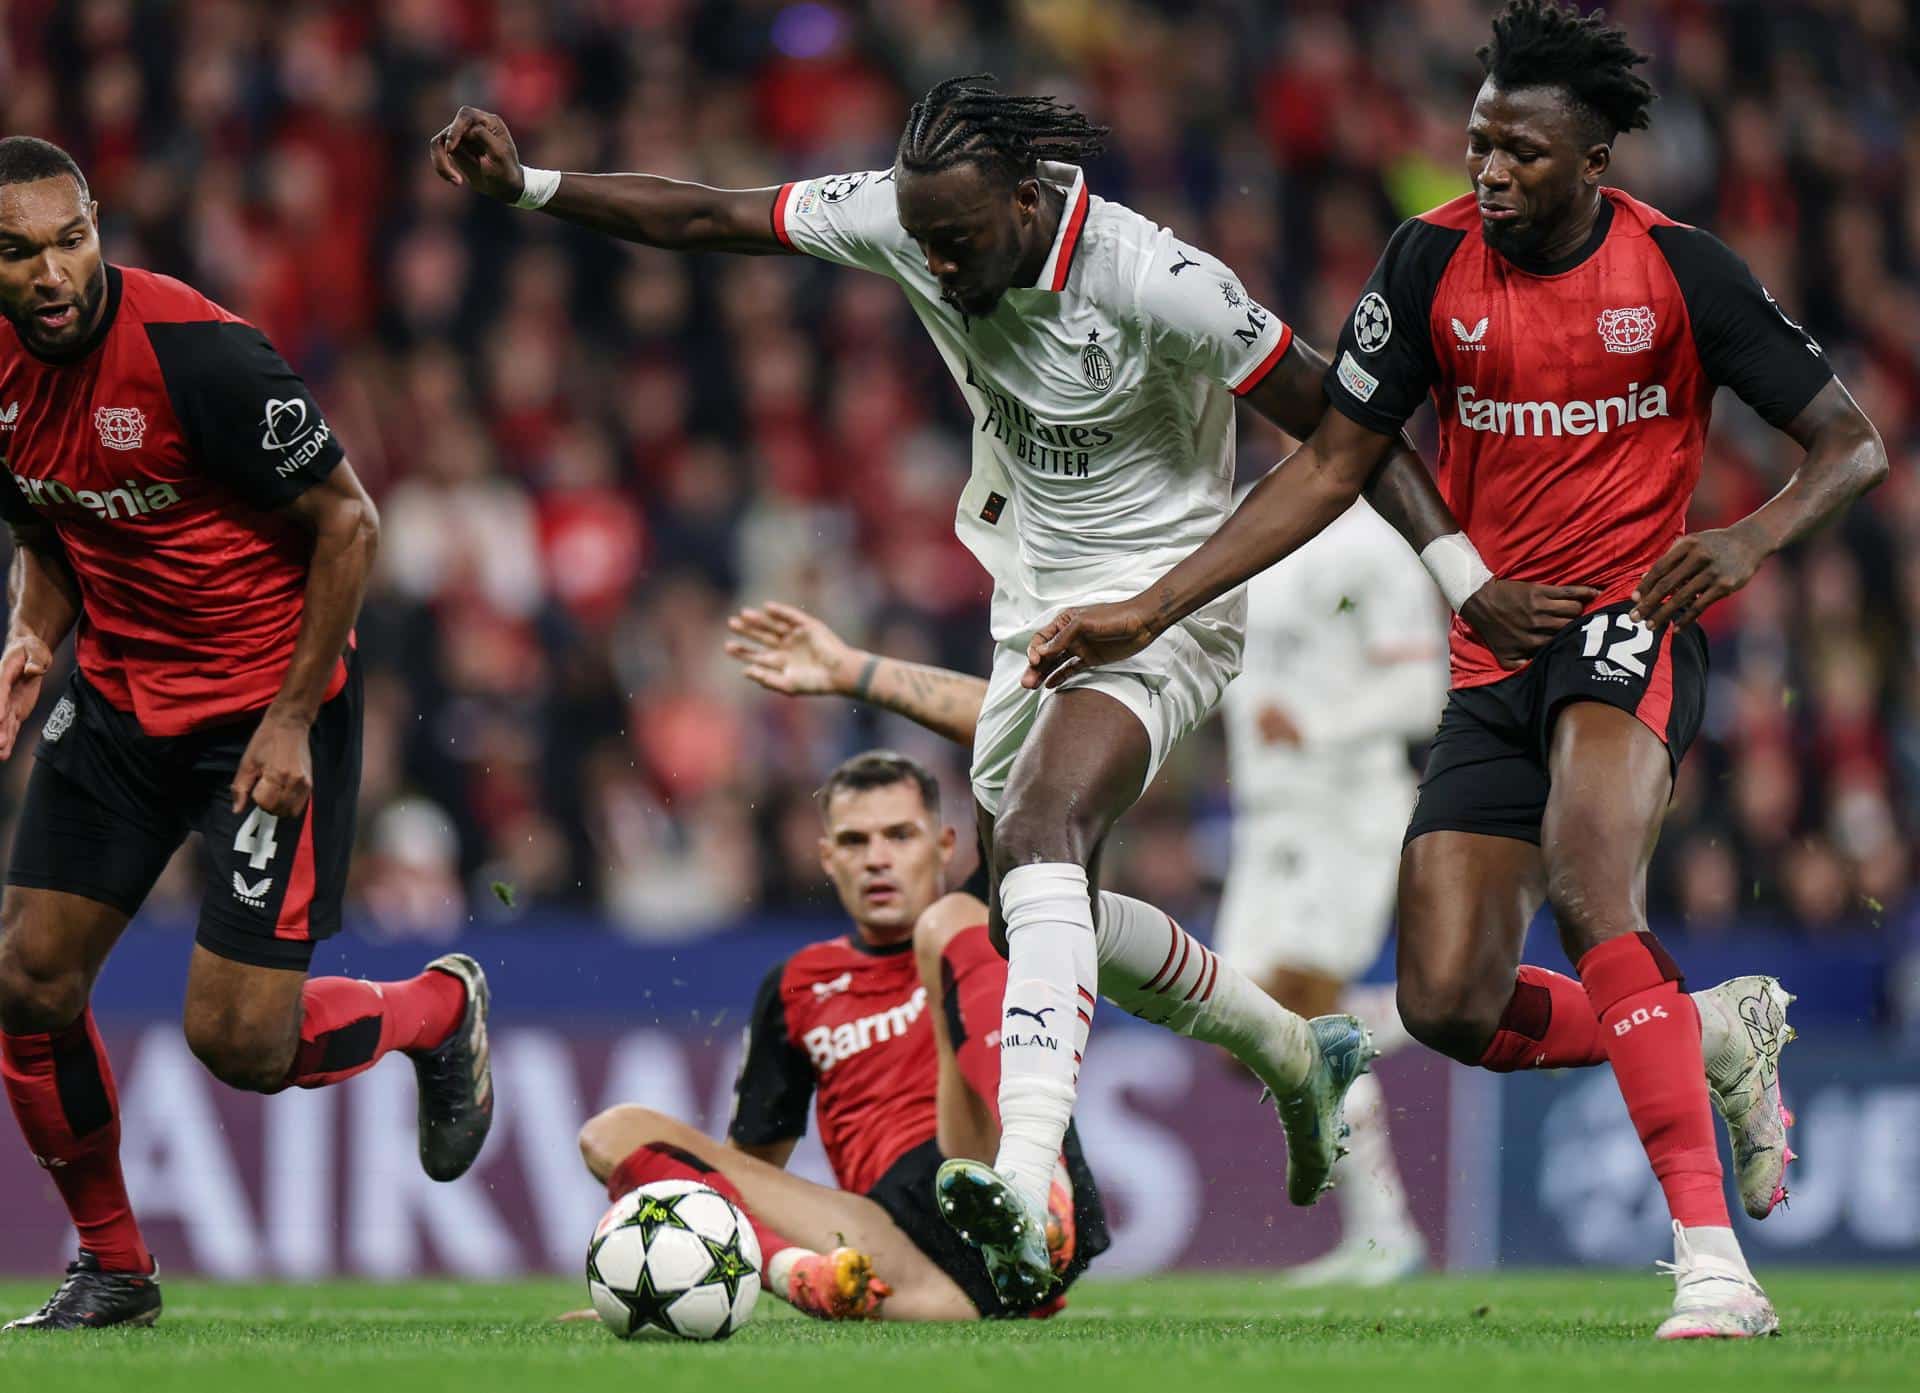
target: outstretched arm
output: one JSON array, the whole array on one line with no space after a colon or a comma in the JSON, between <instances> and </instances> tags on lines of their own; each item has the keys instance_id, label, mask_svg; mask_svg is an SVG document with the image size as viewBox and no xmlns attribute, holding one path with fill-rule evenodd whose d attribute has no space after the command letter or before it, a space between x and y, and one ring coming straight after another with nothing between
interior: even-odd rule
<instances>
[{"instance_id":1,"label":"outstretched arm","mask_svg":"<svg viewBox=\"0 0 1920 1393\"><path fill-rule=\"evenodd\" d=\"M1026 686L1055 685L1080 667L1113 662L1140 651L1173 624L1287 556L1339 517L1373 483L1401 535L1442 541L1459 531L1423 467L1401 436L1381 434L1356 423L1339 411L1325 411L1306 443L1257 484L1218 530L1147 590L1127 601L1063 611L1039 630L1030 646ZM1484 578L1451 587L1450 600L1506 665L1516 666L1581 611L1596 593L1587 587L1545 587ZM1250 396L1260 398L1268 389L1265 383ZM1432 571L1435 558L1422 554Z\"/></svg>"},{"instance_id":2,"label":"outstretched arm","mask_svg":"<svg viewBox=\"0 0 1920 1393\"><path fill-rule=\"evenodd\" d=\"M743 664L745 677L766 689L786 695L837 695L853 698L898 713L959 744L970 746L987 688L985 680L942 668L892 659L853 648L820 619L793 606L771 601L763 607L745 608L729 619L729 628L737 637L726 642L726 653Z\"/></svg>"},{"instance_id":3,"label":"outstretched arm","mask_svg":"<svg viewBox=\"0 0 1920 1393\"><path fill-rule=\"evenodd\" d=\"M1756 511L1728 527L1682 536L1651 569L1636 588L1634 616L1656 629L1669 621L1684 626L1696 621L1708 606L1744 587L1764 559L1806 535L1889 476L1887 453L1879 434L1838 378L1829 381L1783 429L1807 450L1803 461L1783 488Z\"/></svg>"},{"instance_id":4,"label":"outstretched arm","mask_svg":"<svg viewBox=\"0 0 1920 1393\"><path fill-rule=\"evenodd\" d=\"M1386 437L1364 431L1379 438L1381 455L1362 487L1362 495L1421 558L1453 607L1506 667L1517 668L1596 594L1585 587L1549 587L1499 579L1487 572L1404 431ZM1319 353L1296 336L1286 357L1245 400L1299 440L1311 440L1329 418L1341 418L1341 412L1331 411L1325 388L1328 363ZM1287 553L1281 552L1249 573L1247 580Z\"/></svg>"},{"instance_id":5,"label":"outstretched arm","mask_svg":"<svg viewBox=\"0 0 1920 1393\"><path fill-rule=\"evenodd\" d=\"M666 249L769 254L789 251L775 234L772 215L776 189L727 190L645 174L584 174L528 169L522 165L507 125L497 114L462 105L451 123L430 140L430 157L439 176L457 186L468 186L496 200L540 209L566 221L633 242Z\"/></svg>"}]
</instances>

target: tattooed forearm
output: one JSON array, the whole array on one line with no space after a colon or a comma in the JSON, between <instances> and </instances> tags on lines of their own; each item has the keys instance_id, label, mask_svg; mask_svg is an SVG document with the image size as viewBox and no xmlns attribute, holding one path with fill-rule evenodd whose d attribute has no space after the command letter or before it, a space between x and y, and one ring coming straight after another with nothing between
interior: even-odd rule
<instances>
[{"instance_id":1,"label":"tattooed forearm","mask_svg":"<svg viewBox=\"0 0 1920 1393\"><path fill-rule=\"evenodd\" d=\"M865 691L861 694L870 703L900 714L951 740L970 746L987 687L985 680L941 668L883 658L863 669Z\"/></svg>"}]
</instances>

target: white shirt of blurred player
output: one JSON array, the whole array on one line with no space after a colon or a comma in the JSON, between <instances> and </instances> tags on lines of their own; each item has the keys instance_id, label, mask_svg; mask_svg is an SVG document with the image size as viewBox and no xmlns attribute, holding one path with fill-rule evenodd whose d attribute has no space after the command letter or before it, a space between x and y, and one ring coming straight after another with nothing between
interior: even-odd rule
<instances>
[{"instance_id":1,"label":"white shirt of blurred player","mask_svg":"<svg viewBox=\"0 0 1920 1393\"><path fill-rule=\"evenodd\" d=\"M1248 586L1247 638L1242 674L1228 687L1223 704L1227 726L1231 794L1241 813L1320 808L1335 800L1411 805L1414 778L1407 756L1407 742L1432 736L1448 690L1444 604L1413 550L1362 500L1304 547L1254 579ZM1270 742L1261 732L1261 713L1270 705L1286 715L1302 736L1299 746ZM1387 829L1396 842L1403 827Z\"/></svg>"},{"instance_id":2,"label":"white shirt of blurred player","mask_svg":"<svg viewBox=\"0 0 1920 1393\"><path fill-rule=\"evenodd\" d=\"M962 389L974 417L972 475L956 511L956 531L996 580L993 633L1002 643L1037 625L1063 605L1126 598L1166 570L1212 533L1230 508L1235 433L1233 395L1250 390L1280 360L1292 338L1292 329L1252 300L1228 267L1124 206L1089 194L1080 168L1047 162L1039 173L1066 195L1060 228L1036 287L1011 289L986 319L969 319L943 301L921 250L899 225L892 170L842 174L784 186L775 204L775 231L787 245L825 259L887 275L901 286Z\"/></svg>"}]
</instances>

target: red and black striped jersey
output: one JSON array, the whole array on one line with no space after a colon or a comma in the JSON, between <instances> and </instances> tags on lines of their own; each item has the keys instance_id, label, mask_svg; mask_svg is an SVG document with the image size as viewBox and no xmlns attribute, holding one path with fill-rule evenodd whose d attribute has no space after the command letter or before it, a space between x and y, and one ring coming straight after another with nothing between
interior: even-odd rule
<instances>
[{"instance_id":1,"label":"red and black striped jersey","mask_svg":"<svg viewBox=\"0 0 1920 1393\"><path fill-rule=\"evenodd\" d=\"M78 578L83 602L75 649L80 669L105 698L154 736L176 735L264 708L275 697L290 662L303 611L312 537L281 510L335 467L344 453L308 390L256 329L177 280L142 270L108 266L105 316L84 353L55 363L33 355L9 324L0 324L0 459L12 481L0 487L0 511L10 523L52 525ZM342 662L325 695L334 696L346 679Z\"/></svg>"},{"instance_id":2,"label":"red and black striped jersey","mask_svg":"<svg viewBox=\"0 0 1920 1393\"><path fill-rule=\"evenodd\" d=\"M1783 312L1736 254L1706 232L1678 223L1618 190L1604 189L1600 216L1586 246L1555 264L1520 264L1485 244L1471 193L1409 221L1396 231L1344 330L1326 382L1332 406L1368 429L1394 434L1430 392L1439 418L1439 486L1456 516L1494 573L1508 579L1598 587L1595 609L1628 598L1645 572L1684 531L1716 389L1726 385L1776 427L1790 422L1834 375L1818 345ZM1507 675L1488 649L1456 617L1450 638L1454 686L1484 685Z\"/></svg>"}]
</instances>

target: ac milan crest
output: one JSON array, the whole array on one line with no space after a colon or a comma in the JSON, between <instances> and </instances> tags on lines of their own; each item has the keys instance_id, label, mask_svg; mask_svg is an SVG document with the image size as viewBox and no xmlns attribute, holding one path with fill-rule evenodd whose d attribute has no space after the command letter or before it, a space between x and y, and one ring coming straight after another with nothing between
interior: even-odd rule
<instances>
[{"instance_id":1,"label":"ac milan crest","mask_svg":"<svg viewBox=\"0 0 1920 1393\"><path fill-rule=\"evenodd\" d=\"M1114 363L1106 350L1097 343L1097 332L1089 334L1089 343L1082 349L1081 360L1084 377L1090 386L1103 393L1111 388L1114 375Z\"/></svg>"}]
</instances>

